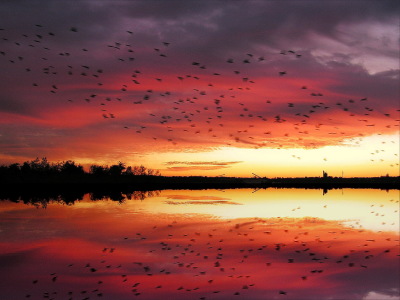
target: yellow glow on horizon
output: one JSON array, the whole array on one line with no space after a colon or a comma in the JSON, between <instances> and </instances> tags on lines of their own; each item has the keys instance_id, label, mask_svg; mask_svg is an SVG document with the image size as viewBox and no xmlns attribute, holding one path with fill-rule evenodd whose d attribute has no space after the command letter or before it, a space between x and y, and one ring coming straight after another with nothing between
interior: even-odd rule
<instances>
[{"instance_id":1,"label":"yellow glow on horizon","mask_svg":"<svg viewBox=\"0 0 400 300\"><path fill-rule=\"evenodd\" d=\"M324 169L331 176L342 176L342 172L345 177L361 177L390 175L391 176L399 176L399 138L397 133L392 135L376 135L355 140L349 140L338 146L328 146L316 149L253 149L226 147L208 152L189 153L185 152L172 152L149 155L145 158L153 168L160 169L163 175L178 175L187 176L191 175L212 176L229 176L252 177L254 173L262 177L288 177L321 176ZM238 162L215 169L205 170L209 166L206 162ZM179 166L183 167L182 171L170 170L171 165L166 165L166 162L183 162ZM184 162L204 162L204 164L190 165ZM199 166L204 167L202 171Z\"/></svg>"},{"instance_id":2,"label":"yellow glow on horizon","mask_svg":"<svg viewBox=\"0 0 400 300\"><path fill-rule=\"evenodd\" d=\"M118 159L113 155L106 159L100 157L96 159L77 156L67 158L84 165L87 171L90 164L107 165L117 164L119 160L131 166L143 165L148 168L160 170L161 174L167 176L223 176L252 177L256 174L262 177L306 177L322 176L322 170L327 171L329 176L360 177L384 176L388 174L392 176L399 176L399 133L388 135L376 135L343 141L342 145L330 146L314 149L295 148L289 149L222 147L207 151L196 151L192 149L178 148L172 152L163 151L156 149L151 149L136 152L122 148L118 149ZM6 161L13 163L14 159L0 155ZM52 158L51 161L57 161ZM58 161L62 161L62 157Z\"/></svg>"}]
</instances>

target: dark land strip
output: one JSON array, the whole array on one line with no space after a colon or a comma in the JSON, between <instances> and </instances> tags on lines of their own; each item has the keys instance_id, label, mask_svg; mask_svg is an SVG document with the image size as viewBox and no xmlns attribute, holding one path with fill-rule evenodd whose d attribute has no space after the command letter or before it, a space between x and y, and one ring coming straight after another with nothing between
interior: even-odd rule
<instances>
[{"instance_id":1,"label":"dark land strip","mask_svg":"<svg viewBox=\"0 0 400 300\"><path fill-rule=\"evenodd\" d=\"M90 201L108 200L123 202L127 200L143 200L158 194L161 190L172 189L185 189L189 190L210 189L231 189L248 188L252 189L283 188L316 189L321 189L323 194L332 189L354 188L391 190L395 189L400 190L400 177L343 178L339 177L315 177L293 178L249 178L227 177L202 177L198 176L178 177L152 176L147 175L139 176L98 176L85 174L78 176L39 176L20 178L4 178L0 184L0 200L6 200L18 203L30 204L40 207L46 207L48 203L72 204L83 199L85 194L89 194Z\"/></svg>"},{"instance_id":2,"label":"dark land strip","mask_svg":"<svg viewBox=\"0 0 400 300\"><path fill-rule=\"evenodd\" d=\"M0 185L3 189L18 189L55 188L82 188L87 187L88 189L117 188L129 188L135 190L152 190L175 189L216 189L245 188L318 188L316 189L355 188L390 189L400 189L400 177L392 177L388 176L376 177L354 177L350 178L336 177L320 177L270 178L214 177L192 176L162 176L140 175L99 176L88 174L77 176L31 176L15 178L2 178Z\"/></svg>"}]
</instances>

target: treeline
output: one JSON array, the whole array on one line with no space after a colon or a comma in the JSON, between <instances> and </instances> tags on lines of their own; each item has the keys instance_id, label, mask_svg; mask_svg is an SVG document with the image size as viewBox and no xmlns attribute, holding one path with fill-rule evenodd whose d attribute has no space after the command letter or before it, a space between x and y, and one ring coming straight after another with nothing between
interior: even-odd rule
<instances>
[{"instance_id":1,"label":"treeline","mask_svg":"<svg viewBox=\"0 0 400 300\"><path fill-rule=\"evenodd\" d=\"M70 178L81 179L93 177L100 178L114 177L150 176L161 176L160 171L140 166L126 166L126 164L121 162L110 166L106 165L98 165L94 164L90 166L88 171L85 171L83 166L71 160L56 163L50 162L44 156L44 158L27 161L21 164L15 163L8 165L0 165L0 179L3 182L18 181L23 181L31 179L39 180L45 178L51 178L55 179L60 178L65 179Z\"/></svg>"},{"instance_id":2,"label":"treeline","mask_svg":"<svg viewBox=\"0 0 400 300\"><path fill-rule=\"evenodd\" d=\"M166 177L161 175L159 171L140 166L127 166L121 162L110 166L106 165L92 165L86 170L81 165L70 160L62 162L52 163L45 158L37 159L20 164L16 163L0 166L0 189L20 189L34 193L49 189L65 191L80 189L87 192L124 189L139 190L186 189L217 189L240 188L314 188L327 190L337 188L364 188L387 189L400 189L400 176L392 177L386 176L366 178L353 178L331 177L325 171L323 177L285 178L245 178L231 177L173 176Z\"/></svg>"}]
</instances>

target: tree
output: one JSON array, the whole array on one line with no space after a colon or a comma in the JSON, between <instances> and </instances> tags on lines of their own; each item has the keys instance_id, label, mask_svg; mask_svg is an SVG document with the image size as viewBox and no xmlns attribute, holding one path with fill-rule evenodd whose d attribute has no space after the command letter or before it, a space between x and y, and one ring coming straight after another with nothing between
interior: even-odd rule
<instances>
[{"instance_id":1,"label":"tree","mask_svg":"<svg viewBox=\"0 0 400 300\"><path fill-rule=\"evenodd\" d=\"M117 163L119 164L113 165L109 168L109 174L112 176L119 176L123 173L121 172L126 169L125 166L125 164L121 162Z\"/></svg>"},{"instance_id":2,"label":"tree","mask_svg":"<svg viewBox=\"0 0 400 300\"><path fill-rule=\"evenodd\" d=\"M84 174L83 166L79 165L76 165L74 161L69 160L60 164L60 171L62 174L71 175L79 175Z\"/></svg>"},{"instance_id":3,"label":"tree","mask_svg":"<svg viewBox=\"0 0 400 300\"><path fill-rule=\"evenodd\" d=\"M91 165L90 168L90 174L97 175L99 176L108 174L109 169L108 166Z\"/></svg>"}]
</instances>

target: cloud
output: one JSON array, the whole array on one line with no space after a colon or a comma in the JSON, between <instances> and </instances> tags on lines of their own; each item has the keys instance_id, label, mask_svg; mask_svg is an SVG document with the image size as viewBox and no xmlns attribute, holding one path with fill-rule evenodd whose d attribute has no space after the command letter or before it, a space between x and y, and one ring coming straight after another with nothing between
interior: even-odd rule
<instances>
[{"instance_id":1,"label":"cloud","mask_svg":"<svg viewBox=\"0 0 400 300\"><path fill-rule=\"evenodd\" d=\"M222 147L259 148L319 147L340 144L343 139L364 135L392 133L398 131L396 120L398 93L398 20L399 4L395 1L331 1L322 3L318 1L168 1L86 1L58 2L44 0L39 3L32 1L3 1L0 5L1 28L0 33L0 87L2 91L0 98L1 134L7 138L6 154L30 155L34 157L43 152L51 153L60 158L69 153L85 159L91 155L97 159L124 158L130 156L132 145L140 153L211 151ZM218 163L193 161L192 163L167 164L169 170L210 170L232 167L239 162ZM367 97L367 103L358 101Z\"/></svg>"},{"instance_id":2,"label":"cloud","mask_svg":"<svg viewBox=\"0 0 400 300\"><path fill-rule=\"evenodd\" d=\"M225 166L199 166L185 167L181 167L177 166L175 167L167 167L166 169L170 171L194 171L201 170L206 171L224 169L229 167Z\"/></svg>"},{"instance_id":3,"label":"cloud","mask_svg":"<svg viewBox=\"0 0 400 300\"><path fill-rule=\"evenodd\" d=\"M234 165L243 162L241 161L224 162L214 161L171 161L163 163L166 165L175 165L171 167L167 167L166 169L170 171L191 171L206 170L206 171L223 169L228 168ZM183 165L185 166L180 166Z\"/></svg>"},{"instance_id":4,"label":"cloud","mask_svg":"<svg viewBox=\"0 0 400 300\"><path fill-rule=\"evenodd\" d=\"M386 300L394 300L399 298L395 295L391 295L380 293L375 292L373 291L369 291L367 295L362 298L364 300L373 300L377 299Z\"/></svg>"},{"instance_id":5,"label":"cloud","mask_svg":"<svg viewBox=\"0 0 400 300\"><path fill-rule=\"evenodd\" d=\"M242 161L223 162L215 161L168 161L170 162L165 162L166 165L175 165L179 164L188 165L206 165L221 166L225 166L233 164L241 163Z\"/></svg>"}]
</instances>

